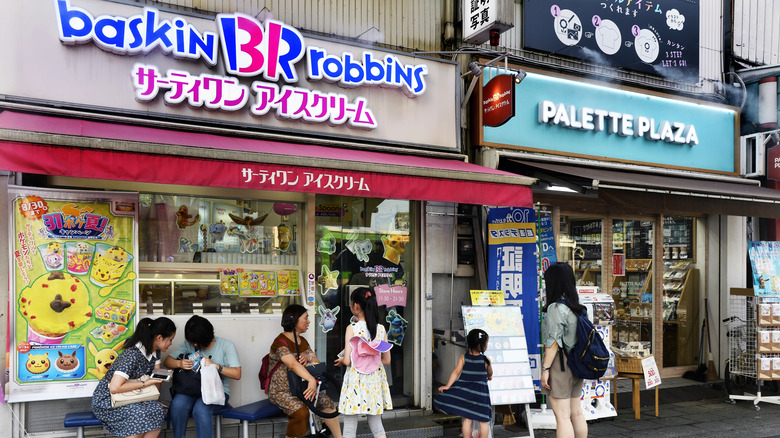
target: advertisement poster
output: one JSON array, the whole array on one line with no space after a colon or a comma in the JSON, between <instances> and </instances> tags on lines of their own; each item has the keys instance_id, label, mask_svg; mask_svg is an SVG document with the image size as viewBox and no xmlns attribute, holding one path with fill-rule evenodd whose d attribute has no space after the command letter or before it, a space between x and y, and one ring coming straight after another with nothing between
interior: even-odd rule
<instances>
[{"instance_id":1,"label":"advertisement poster","mask_svg":"<svg viewBox=\"0 0 780 438\"><path fill-rule=\"evenodd\" d=\"M749 257L752 269L753 283L754 292L756 296L780 296L780 242L772 241L750 241L748 248Z\"/></svg>"},{"instance_id":2,"label":"advertisement poster","mask_svg":"<svg viewBox=\"0 0 780 438\"><path fill-rule=\"evenodd\" d=\"M473 329L481 329L488 333L489 338L488 345L485 355L490 359L493 370L493 377L488 383L492 405L499 405L535 402L534 384L531 370L523 325L516 322L522 318L521 309L516 306L462 306L462 312L464 319L464 327L467 333Z\"/></svg>"},{"instance_id":3,"label":"advertisement poster","mask_svg":"<svg viewBox=\"0 0 780 438\"><path fill-rule=\"evenodd\" d=\"M527 0L524 4L524 14L523 27L526 47L599 63L662 76L692 83L698 81L699 57L699 0L634 1L556 0Z\"/></svg>"},{"instance_id":4,"label":"advertisement poster","mask_svg":"<svg viewBox=\"0 0 780 438\"><path fill-rule=\"evenodd\" d=\"M531 366L537 376L540 372L539 366L541 358L540 341L540 324L538 302L538 270L535 210L531 208L491 208L488 217L488 289L503 291L505 300L508 305L519 306L522 312L522 319L526 335Z\"/></svg>"},{"instance_id":5,"label":"advertisement poster","mask_svg":"<svg viewBox=\"0 0 780 438\"><path fill-rule=\"evenodd\" d=\"M300 274L298 270L276 270L278 295L283 296L297 296L301 295Z\"/></svg>"},{"instance_id":6,"label":"advertisement poster","mask_svg":"<svg viewBox=\"0 0 780 438\"><path fill-rule=\"evenodd\" d=\"M538 228L539 244L541 251L541 268L543 273L551 265L557 262L556 244L553 225L552 222L552 217L548 214L541 214L539 218Z\"/></svg>"},{"instance_id":7,"label":"advertisement poster","mask_svg":"<svg viewBox=\"0 0 780 438\"><path fill-rule=\"evenodd\" d=\"M136 243L138 204L138 194L107 192L75 192L60 190L10 187L9 194L12 219L9 232L13 273L11 289L11 376L9 383L9 401L14 402L90 397L99 379L108 371L106 365L133 332L136 319L135 280L137 276Z\"/></svg>"}]
</instances>

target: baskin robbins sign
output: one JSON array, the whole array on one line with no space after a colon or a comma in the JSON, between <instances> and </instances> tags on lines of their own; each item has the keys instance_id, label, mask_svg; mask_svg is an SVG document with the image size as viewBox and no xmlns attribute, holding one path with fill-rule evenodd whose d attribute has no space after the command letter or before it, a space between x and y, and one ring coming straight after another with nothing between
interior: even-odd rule
<instances>
[{"instance_id":1,"label":"baskin robbins sign","mask_svg":"<svg viewBox=\"0 0 780 438\"><path fill-rule=\"evenodd\" d=\"M376 59L372 52L332 54L319 47L306 45L303 37L296 29L281 22L269 19L262 23L250 16L238 13L216 15L219 32L200 31L180 16L171 21L162 18L156 9L144 8L143 13L129 17L107 16L95 17L85 9L69 5L68 0L56 0L60 40L65 44L92 42L104 50L121 55L148 53L157 49L172 57L203 61L210 66L215 66L221 51L226 72L233 76L266 79L253 81L250 85L241 84L236 77L208 74L192 75L182 70L163 71L154 65L135 64L131 73L138 101L145 102L153 100L162 92L165 103L234 111L248 108L255 116L264 116L273 109L278 117L315 123L348 124L354 127L373 129L377 127L377 122L365 98L359 97L349 101L347 96L276 83L296 84L299 78L295 67L298 62L305 62L306 76L311 80L332 82L344 87L355 88L369 85L399 88L411 99L425 93L426 64L405 65L392 55Z\"/></svg>"},{"instance_id":2,"label":"baskin robbins sign","mask_svg":"<svg viewBox=\"0 0 780 438\"><path fill-rule=\"evenodd\" d=\"M460 150L459 67L455 62L416 57L403 53L335 39L309 36L277 18L254 18L255 11L223 13L210 17L130 4L95 0L34 0L9 3L3 33L14 38L0 38L0 49L14 69L0 78L0 94L90 109L138 116L161 115L184 123L201 124L205 122L283 132L300 132L341 139L365 139L375 142L433 149ZM334 28L334 34L346 34Z\"/></svg>"}]
</instances>

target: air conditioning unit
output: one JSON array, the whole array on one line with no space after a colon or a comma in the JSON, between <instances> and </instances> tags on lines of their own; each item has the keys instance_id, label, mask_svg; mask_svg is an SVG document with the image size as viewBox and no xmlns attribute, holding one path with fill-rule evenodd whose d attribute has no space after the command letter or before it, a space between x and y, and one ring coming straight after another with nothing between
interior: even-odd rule
<instances>
[{"instance_id":1,"label":"air conditioning unit","mask_svg":"<svg viewBox=\"0 0 780 438\"><path fill-rule=\"evenodd\" d=\"M766 175L766 149L779 144L780 138L780 129L742 136L740 138L740 175L744 177L758 177Z\"/></svg>"}]
</instances>

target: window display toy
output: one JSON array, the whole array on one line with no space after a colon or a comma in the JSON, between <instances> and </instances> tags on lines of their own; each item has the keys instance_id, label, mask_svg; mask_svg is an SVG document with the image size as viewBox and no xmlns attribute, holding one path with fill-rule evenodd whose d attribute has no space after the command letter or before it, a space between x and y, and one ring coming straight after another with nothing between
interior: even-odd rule
<instances>
[{"instance_id":1,"label":"window display toy","mask_svg":"<svg viewBox=\"0 0 780 438\"><path fill-rule=\"evenodd\" d=\"M188 207L185 205L181 205L176 213L177 218L176 222L178 229L182 230L189 226L194 225L199 222L199 214L196 214L193 218L193 215L189 214Z\"/></svg>"},{"instance_id":2,"label":"window display toy","mask_svg":"<svg viewBox=\"0 0 780 438\"><path fill-rule=\"evenodd\" d=\"M281 223L277 226L278 248L282 251L286 251L289 249L293 239L292 231L286 223L289 219L289 216L297 212L297 205L290 203L280 203L278 202L274 204L273 209L275 213L281 216Z\"/></svg>"},{"instance_id":3,"label":"window display toy","mask_svg":"<svg viewBox=\"0 0 780 438\"><path fill-rule=\"evenodd\" d=\"M204 246L203 251L207 251L209 250L208 243L208 238L209 226L205 224L201 224L200 227L200 231Z\"/></svg>"},{"instance_id":4,"label":"window display toy","mask_svg":"<svg viewBox=\"0 0 780 438\"><path fill-rule=\"evenodd\" d=\"M212 224L209 227L209 232L211 235L211 243L214 243L218 241L222 241L228 229L224 222L220 220L218 223Z\"/></svg>"},{"instance_id":5,"label":"window display toy","mask_svg":"<svg viewBox=\"0 0 780 438\"><path fill-rule=\"evenodd\" d=\"M238 225L244 225L249 227L261 225L268 215L268 213L263 214L259 214L256 218L248 215L242 218L231 213L228 213L228 216Z\"/></svg>"},{"instance_id":6,"label":"window display toy","mask_svg":"<svg viewBox=\"0 0 780 438\"><path fill-rule=\"evenodd\" d=\"M321 316L320 326L324 334L328 332L334 328L337 321L336 315L340 312L340 306L336 306L335 308L331 309L326 308L321 305L319 307L319 311Z\"/></svg>"},{"instance_id":7,"label":"window display toy","mask_svg":"<svg viewBox=\"0 0 780 438\"><path fill-rule=\"evenodd\" d=\"M408 321L403 318L393 309L391 309L386 317L386 321L391 324L388 333L388 342L401 346L405 335L405 331L408 325Z\"/></svg>"},{"instance_id":8,"label":"window display toy","mask_svg":"<svg viewBox=\"0 0 780 438\"><path fill-rule=\"evenodd\" d=\"M331 290L336 290L338 287L338 278L340 271L336 270L331 271L326 265L323 265L321 269L321 274L316 280L323 285L322 292L323 295L327 293Z\"/></svg>"},{"instance_id":9,"label":"window display toy","mask_svg":"<svg viewBox=\"0 0 780 438\"><path fill-rule=\"evenodd\" d=\"M179 243L179 252L185 253L192 252L197 252L198 248L199 247L197 243L194 243L189 239L183 236L180 236Z\"/></svg>"},{"instance_id":10,"label":"window display toy","mask_svg":"<svg viewBox=\"0 0 780 438\"><path fill-rule=\"evenodd\" d=\"M103 378L114 361L118 356L117 352L121 349L125 342L124 340L118 343L114 347L98 350L94 343L87 339L87 347L94 357L95 368L91 368L87 369L87 372L97 378L98 380Z\"/></svg>"},{"instance_id":11,"label":"window display toy","mask_svg":"<svg viewBox=\"0 0 780 438\"><path fill-rule=\"evenodd\" d=\"M78 350L75 350L71 353L65 354L58 350L58 357L54 364L57 370L63 373L67 373L72 372L79 367L79 361L76 355Z\"/></svg>"},{"instance_id":12,"label":"window display toy","mask_svg":"<svg viewBox=\"0 0 780 438\"><path fill-rule=\"evenodd\" d=\"M245 230L240 227L231 225L228 230L226 234L238 237L241 243L240 249L240 253L244 254L253 253L257 251L259 247L259 242L257 237L251 233Z\"/></svg>"},{"instance_id":13,"label":"window display toy","mask_svg":"<svg viewBox=\"0 0 780 438\"><path fill-rule=\"evenodd\" d=\"M396 265L400 264L400 257L404 252L408 240L408 236L396 235L387 234L380 237L384 247L384 251L383 258Z\"/></svg>"}]
</instances>

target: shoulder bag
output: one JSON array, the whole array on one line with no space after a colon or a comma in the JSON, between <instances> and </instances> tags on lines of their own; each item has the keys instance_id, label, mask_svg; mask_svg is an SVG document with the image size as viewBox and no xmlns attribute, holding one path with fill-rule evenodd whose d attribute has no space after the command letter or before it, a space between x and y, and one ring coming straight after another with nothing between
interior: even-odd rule
<instances>
[{"instance_id":1,"label":"shoulder bag","mask_svg":"<svg viewBox=\"0 0 780 438\"><path fill-rule=\"evenodd\" d=\"M291 394L303 401L307 408L318 416L325 418L336 418L339 414L338 410L331 413L325 413L316 408L316 405L304 397L303 392L308 387L308 383L291 369L288 369L288 382ZM327 365L324 361L316 364L312 364L305 366L306 370L316 379L320 382L328 381L326 377ZM300 356L299 345L296 333L294 333L295 344L296 348L296 362ZM322 388L318 383L318 392Z\"/></svg>"},{"instance_id":2,"label":"shoulder bag","mask_svg":"<svg viewBox=\"0 0 780 438\"><path fill-rule=\"evenodd\" d=\"M110 395L112 408L124 406L133 403L156 400L159 398L160 393L156 385L152 384L135 390L132 390L120 393L111 393ZM135 379L129 379L128 382L140 382L143 380Z\"/></svg>"},{"instance_id":3,"label":"shoulder bag","mask_svg":"<svg viewBox=\"0 0 780 438\"><path fill-rule=\"evenodd\" d=\"M200 373L192 370L187 370L180 368L174 370L172 380L171 393L172 397L179 393L198 398L201 398L201 377ZM182 354L176 359L183 359L187 354Z\"/></svg>"}]
</instances>

